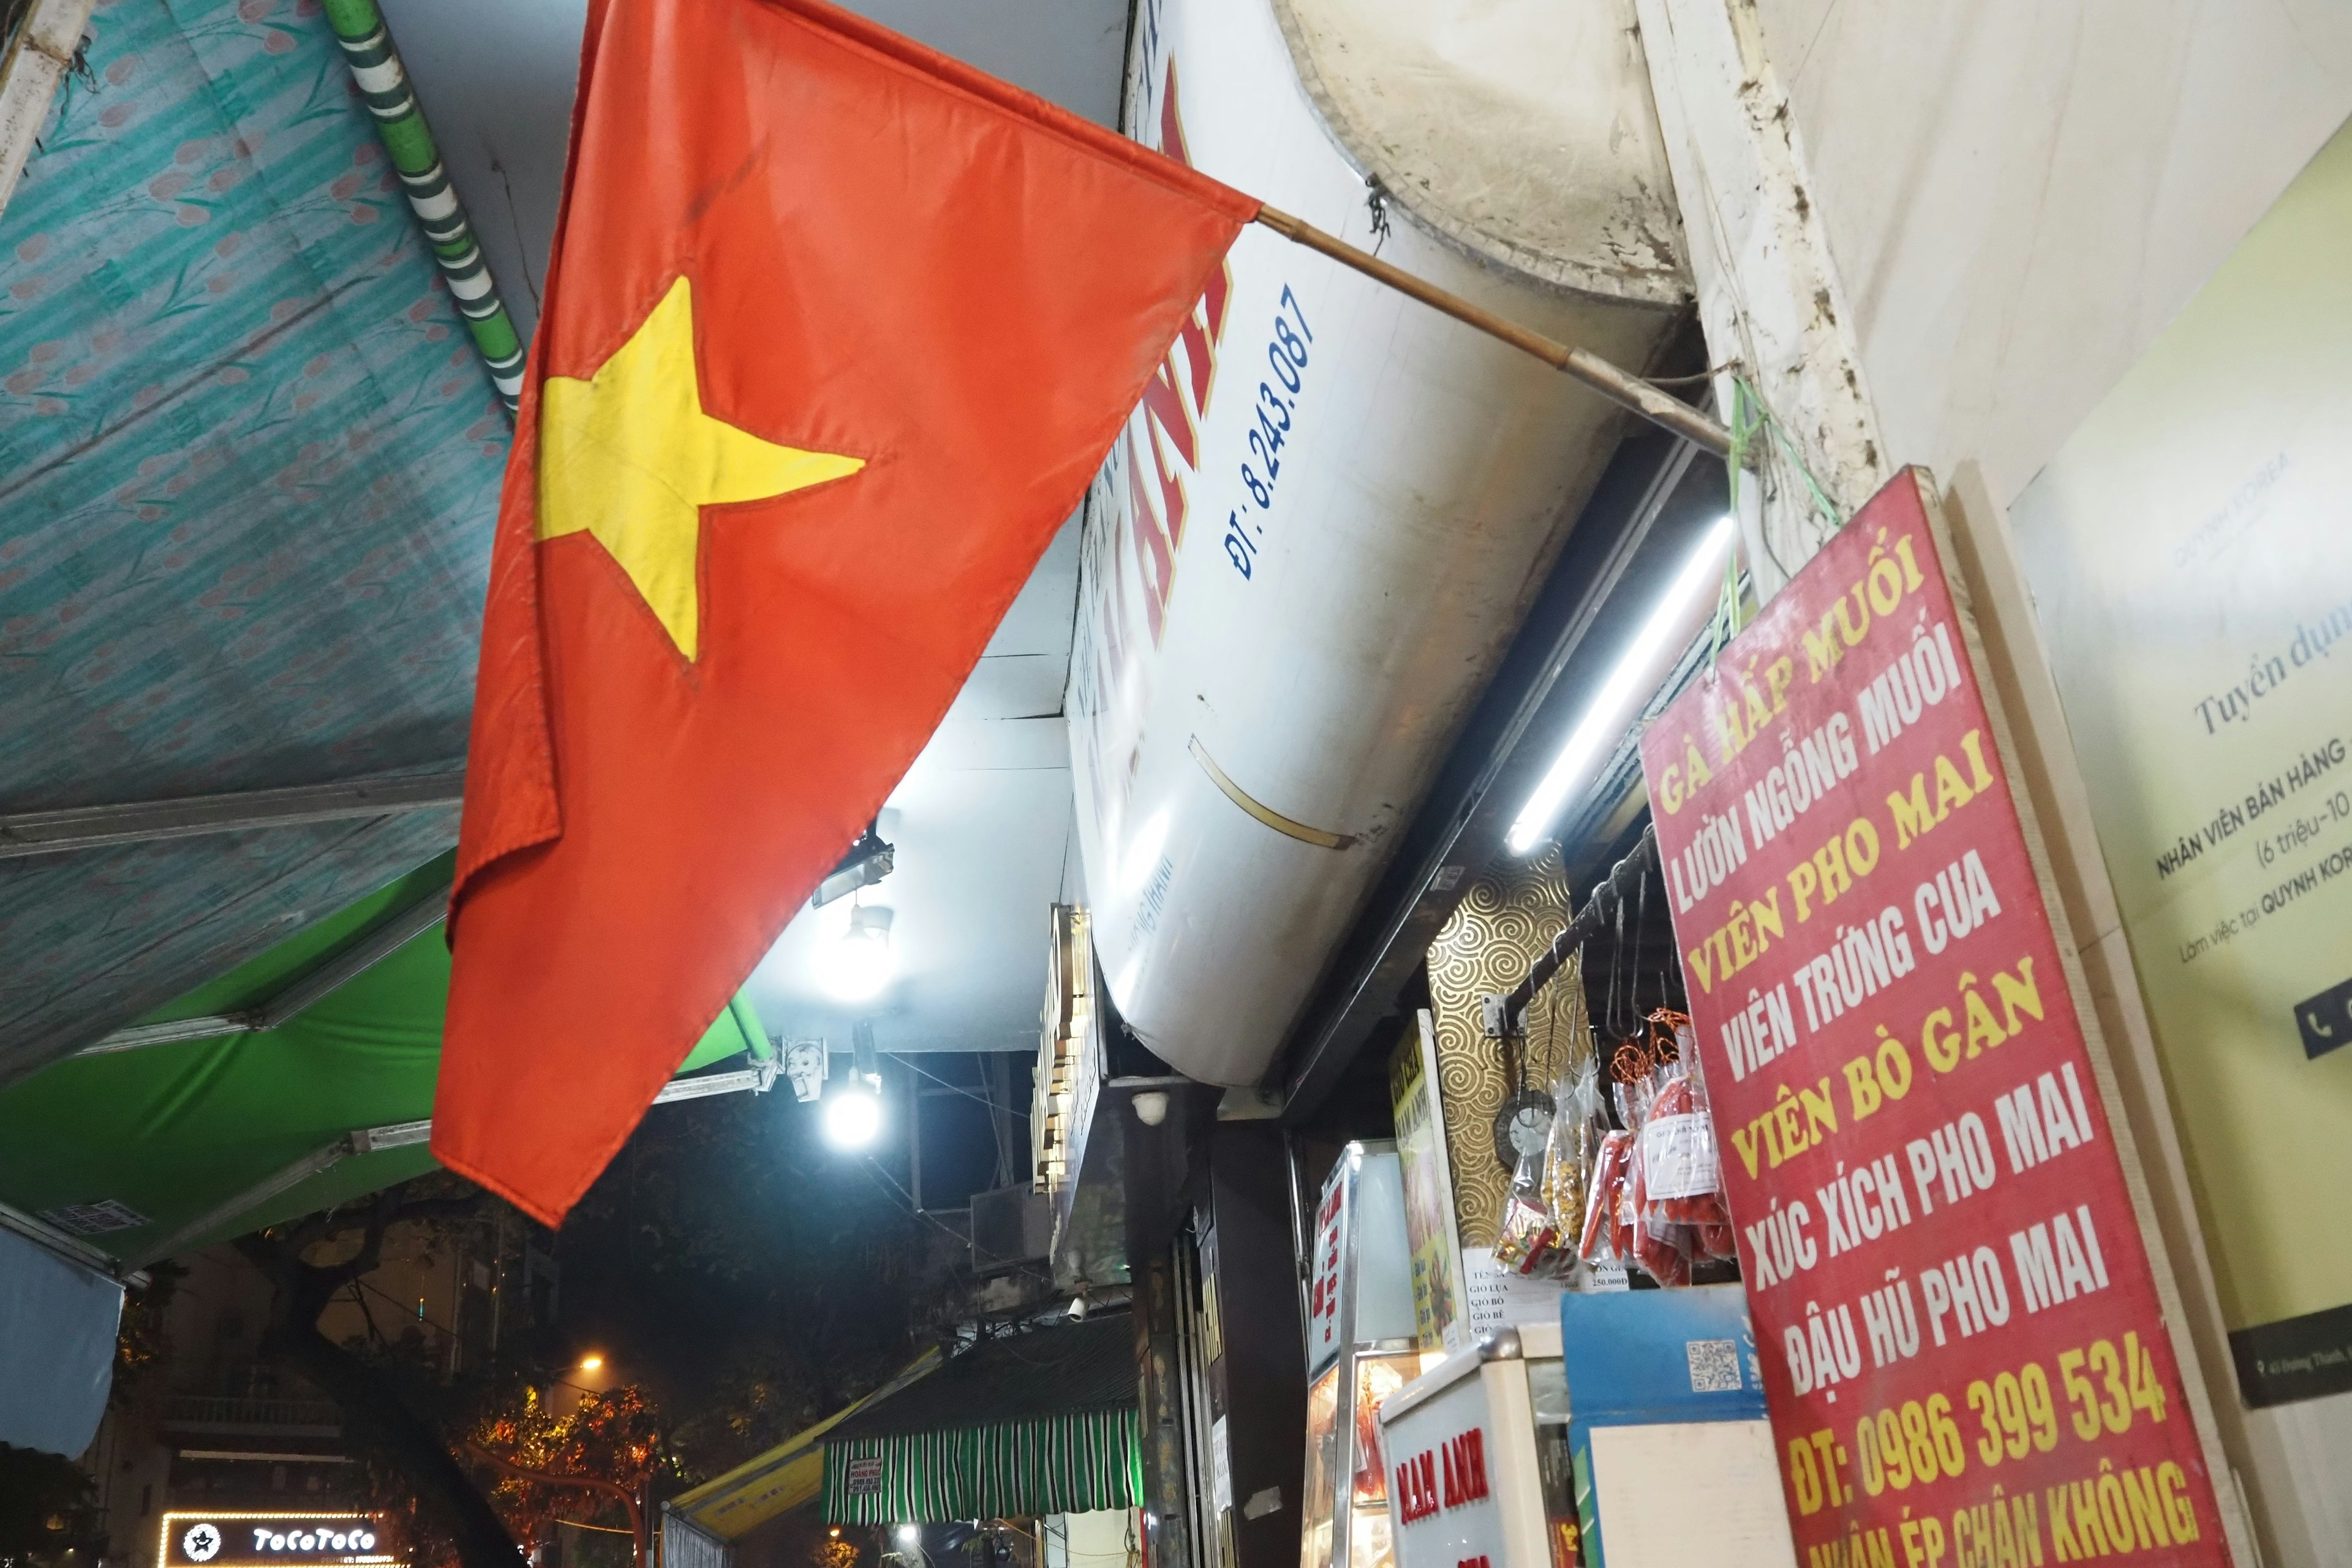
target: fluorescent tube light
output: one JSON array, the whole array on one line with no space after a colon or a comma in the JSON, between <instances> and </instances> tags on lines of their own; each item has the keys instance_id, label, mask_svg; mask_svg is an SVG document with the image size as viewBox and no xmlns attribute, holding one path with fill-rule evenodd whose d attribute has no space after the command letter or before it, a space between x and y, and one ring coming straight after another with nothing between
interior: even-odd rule
<instances>
[{"instance_id":1,"label":"fluorescent tube light","mask_svg":"<svg viewBox=\"0 0 2352 1568\"><path fill-rule=\"evenodd\" d=\"M1721 580L1725 560L1737 534L1735 520L1727 514L1707 531L1658 603L1632 647L1626 651L1514 822L1506 841L1512 854L1527 855L1542 842L1571 793L1587 784L1591 768L1623 732L1638 702L1648 695L1643 683L1662 656L1680 651L1697 632L1694 618L1711 599Z\"/></svg>"}]
</instances>

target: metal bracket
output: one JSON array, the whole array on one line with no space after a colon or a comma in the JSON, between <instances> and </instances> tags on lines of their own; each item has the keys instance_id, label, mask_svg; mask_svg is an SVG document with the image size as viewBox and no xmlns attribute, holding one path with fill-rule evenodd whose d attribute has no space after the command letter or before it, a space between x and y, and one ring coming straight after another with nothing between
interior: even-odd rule
<instances>
[{"instance_id":1,"label":"metal bracket","mask_svg":"<svg viewBox=\"0 0 2352 1568\"><path fill-rule=\"evenodd\" d=\"M1500 1040L1507 1038L1511 1032L1508 1005L1509 997L1500 994L1481 994L1479 1000L1482 1034L1486 1039Z\"/></svg>"}]
</instances>

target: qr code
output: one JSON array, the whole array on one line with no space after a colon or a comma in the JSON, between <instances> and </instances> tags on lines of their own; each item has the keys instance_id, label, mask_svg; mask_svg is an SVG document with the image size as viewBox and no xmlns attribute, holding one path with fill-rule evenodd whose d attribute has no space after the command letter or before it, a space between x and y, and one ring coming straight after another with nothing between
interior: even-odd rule
<instances>
[{"instance_id":1,"label":"qr code","mask_svg":"<svg viewBox=\"0 0 2352 1568\"><path fill-rule=\"evenodd\" d=\"M1728 1340L1694 1340L1685 1342L1691 1387L1695 1394L1738 1392L1742 1386L1735 1342Z\"/></svg>"}]
</instances>

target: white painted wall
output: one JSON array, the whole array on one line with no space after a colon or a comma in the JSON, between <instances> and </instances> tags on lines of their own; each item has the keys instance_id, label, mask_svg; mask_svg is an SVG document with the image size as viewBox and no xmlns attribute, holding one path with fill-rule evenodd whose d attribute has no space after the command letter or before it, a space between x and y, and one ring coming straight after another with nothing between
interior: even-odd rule
<instances>
[{"instance_id":1,"label":"white painted wall","mask_svg":"<svg viewBox=\"0 0 2352 1568\"><path fill-rule=\"evenodd\" d=\"M2003 505L2014 498L2352 110L2352 7L2329 0L1740 0L1752 5L1803 142L1809 195L1825 226L1891 463L1924 462L1947 479L1959 461L1974 457Z\"/></svg>"},{"instance_id":2,"label":"white painted wall","mask_svg":"<svg viewBox=\"0 0 2352 1568\"><path fill-rule=\"evenodd\" d=\"M1132 1514L1127 1510L1108 1510L1083 1513L1049 1516L1042 1524L1043 1568L1133 1568L1139 1561L1139 1550L1129 1545L1140 1538Z\"/></svg>"}]
</instances>

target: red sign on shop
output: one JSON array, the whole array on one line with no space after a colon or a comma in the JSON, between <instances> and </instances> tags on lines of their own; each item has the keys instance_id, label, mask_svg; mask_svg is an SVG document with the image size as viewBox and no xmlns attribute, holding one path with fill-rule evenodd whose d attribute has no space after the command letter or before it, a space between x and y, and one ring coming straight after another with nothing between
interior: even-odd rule
<instances>
[{"instance_id":1,"label":"red sign on shop","mask_svg":"<svg viewBox=\"0 0 2352 1568\"><path fill-rule=\"evenodd\" d=\"M1643 758L1791 1519L1807 1568L2028 1568L2121 1555L2151 1564L2227 1562L2221 1521L2072 994L1916 475L1907 470L1872 500L1643 736Z\"/></svg>"}]
</instances>

